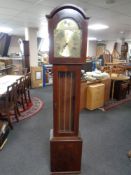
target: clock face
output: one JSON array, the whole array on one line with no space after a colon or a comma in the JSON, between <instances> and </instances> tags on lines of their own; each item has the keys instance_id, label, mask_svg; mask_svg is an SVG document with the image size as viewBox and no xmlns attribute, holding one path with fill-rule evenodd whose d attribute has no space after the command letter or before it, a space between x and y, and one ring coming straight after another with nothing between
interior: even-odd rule
<instances>
[{"instance_id":1,"label":"clock face","mask_svg":"<svg viewBox=\"0 0 131 175\"><path fill-rule=\"evenodd\" d=\"M74 20L70 19L62 19L57 25L56 29L54 31L54 57L66 57L79 58L81 53L81 46L82 42L81 37L82 39L82 33L77 24Z\"/></svg>"}]
</instances>

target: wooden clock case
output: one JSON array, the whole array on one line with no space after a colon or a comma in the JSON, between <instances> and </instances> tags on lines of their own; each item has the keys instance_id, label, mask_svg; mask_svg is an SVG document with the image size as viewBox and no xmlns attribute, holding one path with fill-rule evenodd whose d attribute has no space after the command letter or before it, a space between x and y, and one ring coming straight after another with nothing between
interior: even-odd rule
<instances>
[{"instance_id":1,"label":"wooden clock case","mask_svg":"<svg viewBox=\"0 0 131 175\"><path fill-rule=\"evenodd\" d=\"M79 133L79 119L80 97L81 65L85 62L86 58L87 38L87 23L89 18L85 15L84 11L76 6L69 4L55 8L48 16L47 14L49 32L50 44L49 61L53 66L53 129L50 133L50 150L51 170L52 174L72 174L80 173L81 169L82 143L82 140ZM54 57L54 30L59 22L64 19L73 19L77 23L79 27L82 32L82 38L80 55L78 58L66 57Z\"/></svg>"}]
</instances>

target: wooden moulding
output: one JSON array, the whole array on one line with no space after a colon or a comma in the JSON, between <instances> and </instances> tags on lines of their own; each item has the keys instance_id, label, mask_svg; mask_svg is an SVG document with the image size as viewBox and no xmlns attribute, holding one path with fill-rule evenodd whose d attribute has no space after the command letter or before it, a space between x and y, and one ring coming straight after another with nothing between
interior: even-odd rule
<instances>
[{"instance_id":1,"label":"wooden moulding","mask_svg":"<svg viewBox=\"0 0 131 175\"><path fill-rule=\"evenodd\" d=\"M67 174L79 174L81 170L81 166L82 148L82 140L80 136L78 137L55 137L53 136L53 132L51 132L50 137L50 152L51 170L51 174L53 175L60 174L60 175Z\"/></svg>"}]
</instances>

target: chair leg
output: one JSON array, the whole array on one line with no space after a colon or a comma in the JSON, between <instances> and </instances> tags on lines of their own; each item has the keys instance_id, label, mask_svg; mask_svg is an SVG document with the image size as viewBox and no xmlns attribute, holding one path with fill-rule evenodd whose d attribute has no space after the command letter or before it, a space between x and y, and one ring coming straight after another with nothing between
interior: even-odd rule
<instances>
[{"instance_id":1,"label":"chair leg","mask_svg":"<svg viewBox=\"0 0 131 175\"><path fill-rule=\"evenodd\" d=\"M12 121L11 120L10 113L8 111L7 115L10 128L13 129Z\"/></svg>"},{"instance_id":2,"label":"chair leg","mask_svg":"<svg viewBox=\"0 0 131 175\"><path fill-rule=\"evenodd\" d=\"M31 103L30 91L28 89L28 94L29 102Z\"/></svg>"},{"instance_id":3,"label":"chair leg","mask_svg":"<svg viewBox=\"0 0 131 175\"><path fill-rule=\"evenodd\" d=\"M21 101L24 112L25 111L24 100L22 96L21 97Z\"/></svg>"},{"instance_id":4,"label":"chair leg","mask_svg":"<svg viewBox=\"0 0 131 175\"><path fill-rule=\"evenodd\" d=\"M26 104L28 105L28 102L26 92L24 92L24 96Z\"/></svg>"},{"instance_id":5,"label":"chair leg","mask_svg":"<svg viewBox=\"0 0 131 175\"><path fill-rule=\"evenodd\" d=\"M16 105L17 114L20 116L21 116L18 106Z\"/></svg>"},{"instance_id":6,"label":"chair leg","mask_svg":"<svg viewBox=\"0 0 131 175\"><path fill-rule=\"evenodd\" d=\"M17 111L16 107L14 107L15 119L16 117L17 122L19 122L19 117L18 119Z\"/></svg>"}]
</instances>

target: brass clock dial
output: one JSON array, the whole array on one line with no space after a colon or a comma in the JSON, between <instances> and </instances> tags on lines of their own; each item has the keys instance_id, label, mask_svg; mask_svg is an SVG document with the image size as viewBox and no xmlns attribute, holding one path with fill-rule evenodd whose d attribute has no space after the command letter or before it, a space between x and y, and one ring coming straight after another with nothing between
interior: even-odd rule
<instances>
[{"instance_id":1,"label":"brass clock dial","mask_svg":"<svg viewBox=\"0 0 131 175\"><path fill-rule=\"evenodd\" d=\"M82 45L81 37L82 33L77 24L74 20L70 19L62 19L57 25L56 29L54 31L54 56L57 57L69 57L76 58L80 57L81 49L81 43Z\"/></svg>"}]
</instances>

